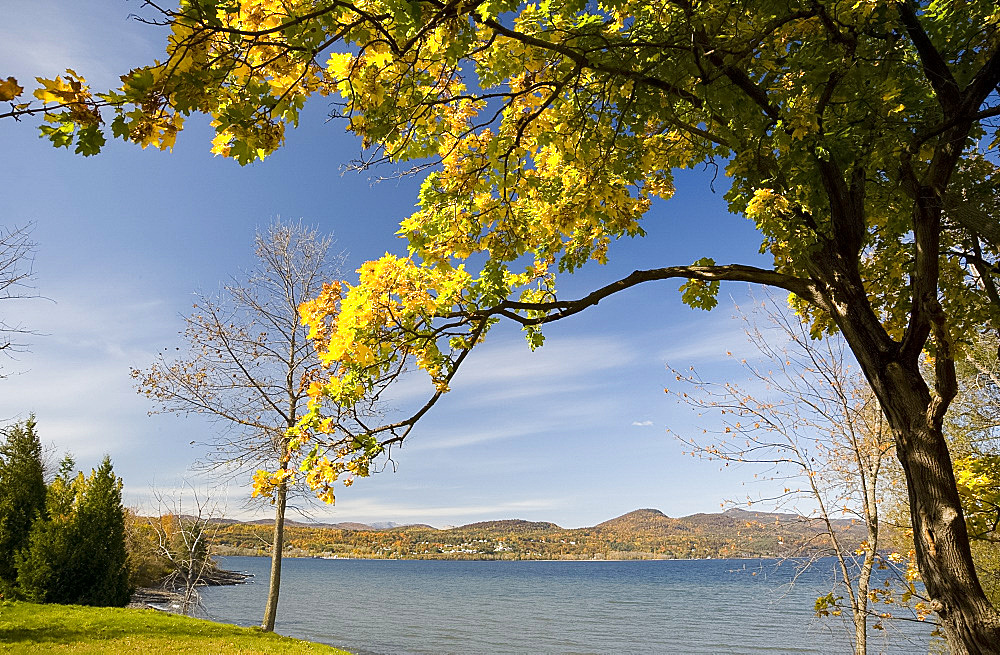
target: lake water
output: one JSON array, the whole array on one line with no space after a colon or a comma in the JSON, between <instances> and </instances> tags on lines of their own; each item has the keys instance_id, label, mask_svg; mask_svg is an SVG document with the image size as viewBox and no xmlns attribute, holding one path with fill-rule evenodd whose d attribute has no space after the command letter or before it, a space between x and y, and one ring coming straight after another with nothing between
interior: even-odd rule
<instances>
[{"instance_id":1,"label":"lake water","mask_svg":"<svg viewBox=\"0 0 1000 655\"><path fill-rule=\"evenodd\" d=\"M851 653L850 633L844 619L814 617L814 599L831 591L834 559L825 559L800 572L791 561L751 560L687 560L615 562L489 561L424 561L285 559L276 631L282 634L332 644L361 655L537 653L653 653L658 654ZM252 584L204 589L203 598L208 615L215 620L243 625L259 625L266 599L269 559L252 557L220 557L222 568L253 573ZM870 653L927 653L932 625L896 621L884 631L870 630Z\"/></svg>"}]
</instances>

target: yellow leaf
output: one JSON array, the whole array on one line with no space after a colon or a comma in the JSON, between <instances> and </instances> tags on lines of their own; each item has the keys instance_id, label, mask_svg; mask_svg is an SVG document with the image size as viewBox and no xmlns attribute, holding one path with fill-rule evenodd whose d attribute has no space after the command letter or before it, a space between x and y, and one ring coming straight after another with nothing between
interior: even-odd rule
<instances>
[{"instance_id":1,"label":"yellow leaf","mask_svg":"<svg viewBox=\"0 0 1000 655\"><path fill-rule=\"evenodd\" d=\"M327 64L327 69L338 79L342 79L347 78L353 61L353 56L349 53L332 53L328 59Z\"/></svg>"},{"instance_id":2,"label":"yellow leaf","mask_svg":"<svg viewBox=\"0 0 1000 655\"><path fill-rule=\"evenodd\" d=\"M0 81L0 101L9 101L19 96L24 90L24 88L18 85L16 79L13 77L9 77L4 81Z\"/></svg>"}]
</instances>

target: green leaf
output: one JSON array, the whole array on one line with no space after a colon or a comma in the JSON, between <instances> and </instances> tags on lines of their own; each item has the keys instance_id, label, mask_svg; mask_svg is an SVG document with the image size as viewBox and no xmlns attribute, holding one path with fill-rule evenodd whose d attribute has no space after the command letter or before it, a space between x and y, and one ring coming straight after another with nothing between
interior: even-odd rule
<instances>
[{"instance_id":1,"label":"green leaf","mask_svg":"<svg viewBox=\"0 0 1000 655\"><path fill-rule=\"evenodd\" d=\"M682 293L682 301L693 308L710 310L717 306L718 302L717 296L720 286L720 281L709 281L697 279L691 279L681 285L679 289ZM695 261L693 266L715 266L714 259L706 257Z\"/></svg>"},{"instance_id":2,"label":"green leaf","mask_svg":"<svg viewBox=\"0 0 1000 655\"><path fill-rule=\"evenodd\" d=\"M75 152L84 156L90 156L98 154L106 142L105 136L99 128L95 125L91 125L81 129L77 136L77 144Z\"/></svg>"}]
</instances>

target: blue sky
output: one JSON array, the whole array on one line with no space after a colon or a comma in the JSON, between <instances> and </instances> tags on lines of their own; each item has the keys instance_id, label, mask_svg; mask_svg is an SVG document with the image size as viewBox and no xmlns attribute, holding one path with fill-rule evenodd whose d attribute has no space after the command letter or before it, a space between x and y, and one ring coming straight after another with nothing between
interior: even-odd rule
<instances>
[{"instance_id":1,"label":"blue sky","mask_svg":"<svg viewBox=\"0 0 1000 655\"><path fill-rule=\"evenodd\" d=\"M420 179L375 184L366 176L340 170L361 146L339 123L326 123L322 100L308 108L299 130L289 131L285 147L264 162L243 168L209 153L211 130L203 118L190 118L172 154L112 142L100 156L85 159L37 138L38 119L0 122L0 206L4 226L34 223L36 290L44 298L0 303L0 314L38 330L28 351L0 364L11 377L0 381L0 421L7 423L35 412L43 440L58 452L71 451L86 470L108 452L125 482L126 501L139 507L149 503L150 487L171 490L193 475L188 470L218 426L198 418L146 415L151 406L133 388L128 369L148 367L157 351L181 345L178 334L196 291L210 292L251 262L253 232L278 216L302 220L334 234L351 270L386 251L403 254L405 245L394 236L398 221L412 212ZM720 503L765 490L744 484L754 472L726 469L686 456L666 429L682 434L702 431L691 414L662 393L672 380L665 366L695 366L706 376L734 375L725 352L746 349L740 321L734 320L731 297L745 298L746 285L723 286L720 307L709 314L682 306L675 281L631 290L546 330L547 345L532 354L514 326L500 326L460 372L450 392L421 423L387 470L339 492L336 507L312 506L309 514L318 520L424 522L437 526L504 518L549 520L569 528L590 525L641 507L656 507L673 516L720 509ZM148 63L162 51L161 32L127 19L141 3L111 0L95 3L0 0L0 77L15 76L25 86L36 75L52 77L71 66L97 88L109 88L128 68ZM614 244L608 266L590 266L559 285L568 298L642 268L687 263L706 255L719 261L766 265L752 224L725 211L721 177L710 190L713 170L680 173L676 199L656 205L645 220L648 238ZM268 508L242 507L247 481L237 480L217 496L228 499L231 515L267 516Z\"/></svg>"}]
</instances>

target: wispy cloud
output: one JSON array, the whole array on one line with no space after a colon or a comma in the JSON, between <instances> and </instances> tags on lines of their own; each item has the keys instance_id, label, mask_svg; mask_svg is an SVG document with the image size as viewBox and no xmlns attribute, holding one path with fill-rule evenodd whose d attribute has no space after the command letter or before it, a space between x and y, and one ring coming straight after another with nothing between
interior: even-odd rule
<instances>
[{"instance_id":1,"label":"wispy cloud","mask_svg":"<svg viewBox=\"0 0 1000 655\"><path fill-rule=\"evenodd\" d=\"M145 366L151 362L150 337L167 339L177 330L175 316L165 303L149 298L139 289L121 289L111 299L99 289L60 289L46 292L60 301L52 302L41 299L22 303L19 314L25 324L41 333L30 338L31 347L14 362L3 362L6 371L14 373L3 382L3 392L0 396L0 420L12 422L34 412L43 444L51 444L58 458L64 452L72 453L83 470L95 465L104 454L111 454L117 474L124 478L126 495L141 496L153 478L181 476L198 454L188 442L206 440L198 433L207 430L207 422L197 419L181 421L172 417L149 419L150 403L136 393L129 374L129 366Z\"/></svg>"},{"instance_id":2,"label":"wispy cloud","mask_svg":"<svg viewBox=\"0 0 1000 655\"><path fill-rule=\"evenodd\" d=\"M649 420L645 420L643 421L634 421L630 424L633 426L642 427L648 427L654 425L653 421Z\"/></svg>"},{"instance_id":3,"label":"wispy cloud","mask_svg":"<svg viewBox=\"0 0 1000 655\"><path fill-rule=\"evenodd\" d=\"M131 20L131 14L137 12L152 18L148 9L144 12L137 6L128 7L119 3L93 3L85 14L72 15L59 0L34 0L20 3L16 10L5 11L4 24L0 30L0 57L5 63L5 74L20 76L23 87L36 76L53 76L61 74L68 68L74 68L98 89L110 88L120 83L118 76L131 68L149 62L158 48L162 48L163 30Z\"/></svg>"},{"instance_id":4,"label":"wispy cloud","mask_svg":"<svg viewBox=\"0 0 1000 655\"><path fill-rule=\"evenodd\" d=\"M487 442L524 437L537 434L541 431L540 426L511 428L510 425L491 429L482 429L458 430L443 432L432 432L426 435L415 435L410 444L408 451L450 449L483 444Z\"/></svg>"},{"instance_id":5,"label":"wispy cloud","mask_svg":"<svg viewBox=\"0 0 1000 655\"><path fill-rule=\"evenodd\" d=\"M585 385L579 381L590 379L589 385L593 384L592 375L605 371L620 369L637 361L639 355L620 338L586 337L552 338L542 347L532 352L523 338L515 335L483 343L471 352L451 385L456 390L468 391L466 401L485 404L537 395L540 389L559 392L581 391ZM414 370L395 382L385 395L389 404L403 409L413 402L423 402L433 394L433 387L424 371Z\"/></svg>"},{"instance_id":6,"label":"wispy cloud","mask_svg":"<svg viewBox=\"0 0 1000 655\"><path fill-rule=\"evenodd\" d=\"M470 446L501 440L515 441L547 435L559 435L579 430L581 426L594 426L614 423L618 408L616 399L569 394L568 398L553 390L548 398L539 397L536 401L513 405L503 402L482 403L480 398L473 403L477 410L473 412L462 408L467 395L478 395L473 391L463 391L456 399L458 403L449 403L442 411L447 410L448 420L443 425L436 416L420 426L409 443L408 450L432 450Z\"/></svg>"},{"instance_id":7,"label":"wispy cloud","mask_svg":"<svg viewBox=\"0 0 1000 655\"><path fill-rule=\"evenodd\" d=\"M639 360L638 353L623 340L597 337L553 338L533 353L519 334L511 338L484 343L472 352L452 382L452 390L439 404L467 411L493 410L503 404L538 397L560 398L560 405L585 396L587 391L603 385L605 381L600 374L625 369ZM412 371L392 385L385 395L387 405L400 414L420 405L432 396L434 390L423 371Z\"/></svg>"},{"instance_id":8,"label":"wispy cloud","mask_svg":"<svg viewBox=\"0 0 1000 655\"><path fill-rule=\"evenodd\" d=\"M712 323L709 327L699 323L697 329L672 328L670 344L656 354L657 359L676 367L683 367L700 362L715 362L729 360L728 352L738 352L747 347L747 340L742 321L727 319Z\"/></svg>"},{"instance_id":9,"label":"wispy cloud","mask_svg":"<svg viewBox=\"0 0 1000 655\"><path fill-rule=\"evenodd\" d=\"M456 376L465 385L496 385L514 382L547 381L553 379L572 379L576 377L622 367L636 360L638 354L628 347L623 338L599 337L550 338L544 346L532 352L523 339L515 338L494 344L486 343L480 352L474 352L470 357L469 365Z\"/></svg>"}]
</instances>

